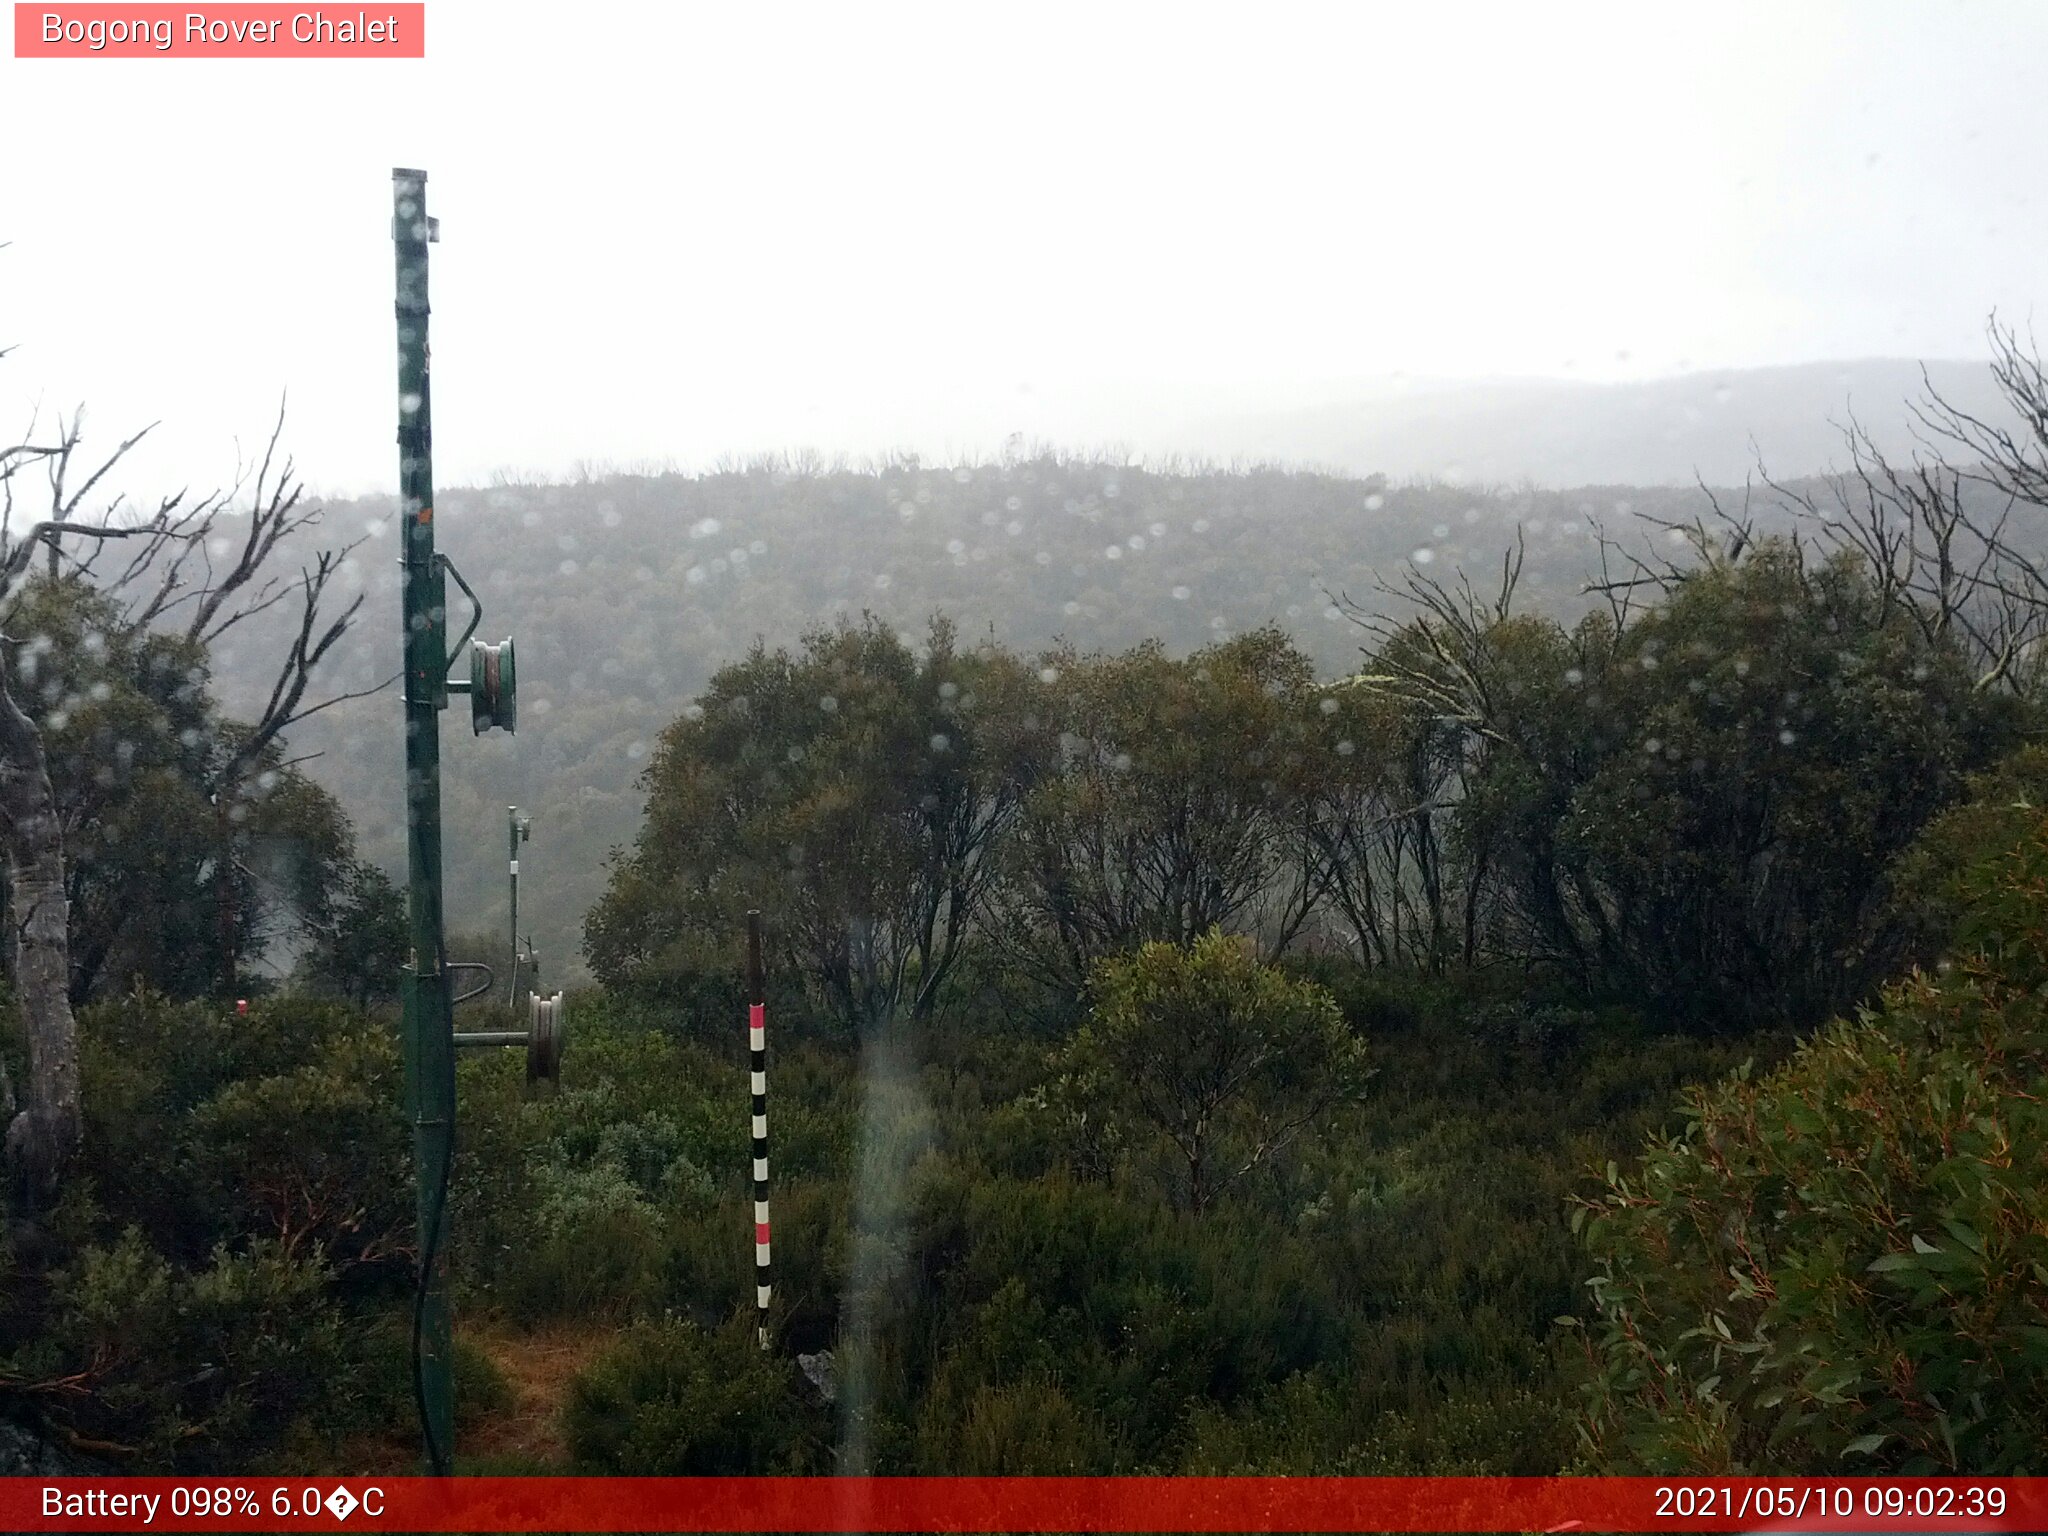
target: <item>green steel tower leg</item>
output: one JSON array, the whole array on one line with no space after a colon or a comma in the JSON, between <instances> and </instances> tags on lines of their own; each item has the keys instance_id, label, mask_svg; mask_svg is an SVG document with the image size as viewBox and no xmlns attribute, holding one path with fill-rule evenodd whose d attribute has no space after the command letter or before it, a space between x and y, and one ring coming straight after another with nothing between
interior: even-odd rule
<instances>
[{"instance_id":1,"label":"green steel tower leg","mask_svg":"<svg viewBox=\"0 0 2048 1536\"><path fill-rule=\"evenodd\" d=\"M393 170L403 591L402 595L410 953L401 988L407 1110L413 1126L421 1267L414 1316L415 1382L429 1473L447 1475L452 1466L453 1404L445 1210L452 1153L455 1090L453 1016L443 934L439 711L445 704L447 675L445 600L434 535L428 337L428 244L434 233L425 208L425 172Z\"/></svg>"}]
</instances>

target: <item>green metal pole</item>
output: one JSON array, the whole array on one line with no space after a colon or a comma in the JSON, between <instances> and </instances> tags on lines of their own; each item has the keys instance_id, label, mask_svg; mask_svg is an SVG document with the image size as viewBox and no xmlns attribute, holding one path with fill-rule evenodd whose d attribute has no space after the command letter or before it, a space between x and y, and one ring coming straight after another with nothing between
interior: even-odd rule
<instances>
[{"instance_id":1,"label":"green metal pole","mask_svg":"<svg viewBox=\"0 0 2048 1536\"><path fill-rule=\"evenodd\" d=\"M452 1152L455 1090L452 1004L444 945L438 716L446 700L446 631L444 586L435 554L428 342L428 244L434 233L426 212L424 171L393 169L403 589L402 594L410 951L401 986L407 1112L413 1123L420 1261L414 1320L416 1387L429 1473L446 1476L452 1468L453 1411L451 1323L446 1294L447 1251L445 1209Z\"/></svg>"}]
</instances>

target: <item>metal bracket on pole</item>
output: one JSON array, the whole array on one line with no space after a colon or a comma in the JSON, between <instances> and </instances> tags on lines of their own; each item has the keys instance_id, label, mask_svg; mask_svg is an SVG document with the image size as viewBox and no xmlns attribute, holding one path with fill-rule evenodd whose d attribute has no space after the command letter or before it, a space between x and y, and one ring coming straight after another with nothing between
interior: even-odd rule
<instances>
[{"instance_id":1,"label":"metal bracket on pole","mask_svg":"<svg viewBox=\"0 0 2048 1536\"><path fill-rule=\"evenodd\" d=\"M492 990L495 984L494 967L482 962L448 962L447 970L451 972L462 971L480 971L484 973L484 980L463 992L454 994L451 998L451 1005L459 1005L483 996ZM459 1045L461 1037L456 1036Z\"/></svg>"},{"instance_id":2,"label":"metal bracket on pole","mask_svg":"<svg viewBox=\"0 0 2048 1536\"><path fill-rule=\"evenodd\" d=\"M444 672L448 679L447 686L451 692L467 692L469 684L452 679L456 663L456 655L477 630L483 614L483 605L454 564L445 554L437 554L438 565L457 585L470 602L472 611L469 623L451 649Z\"/></svg>"}]
</instances>

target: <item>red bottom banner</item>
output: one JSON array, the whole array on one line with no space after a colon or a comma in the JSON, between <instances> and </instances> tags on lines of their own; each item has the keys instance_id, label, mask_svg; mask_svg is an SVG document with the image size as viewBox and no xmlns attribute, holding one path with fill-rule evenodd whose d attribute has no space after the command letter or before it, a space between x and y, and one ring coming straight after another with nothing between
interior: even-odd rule
<instances>
[{"instance_id":1,"label":"red bottom banner","mask_svg":"<svg viewBox=\"0 0 2048 1536\"><path fill-rule=\"evenodd\" d=\"M22 1478L0 1479L0 1528L7 1531L750 1532L1566 1532L1571 1531L2048 1532L2048 1478L1321 1478L1313 1477L1027 1478L226 1478Z\"/></svg>"}]
</instances>

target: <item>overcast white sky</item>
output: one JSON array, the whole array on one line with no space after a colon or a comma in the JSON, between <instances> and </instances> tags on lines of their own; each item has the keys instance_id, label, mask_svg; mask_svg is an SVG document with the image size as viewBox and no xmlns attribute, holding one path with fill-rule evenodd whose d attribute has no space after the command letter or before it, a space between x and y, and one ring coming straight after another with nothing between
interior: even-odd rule
<instances>
[{"instance_id":1,"label":"overcast white sky","mask_svg":"<svg viewBox=\"0 0 2048 1536\"><path fill-rule=\"evenodd\" d=\"M766 447L993 451L1007 434L1163 447L1177 422L1216 407L1264 408L1340 397L1386 375L1616 377L1868 355L1976 357L1988 308L2029 316L2048 265L2048 117L2040 87L2048 7L2033 3L1373 4L628 4L429 0L426 61L0 61L0 311L0 412L85 401L103 434L164 417L150 473L213 483L290 391L290 439L316 488L386 489L396 474L389 168L424 166L444 240L433 252L437 462L444 485L515 468L673 457L690 466Z\"/></svg>"}]
</instances>

